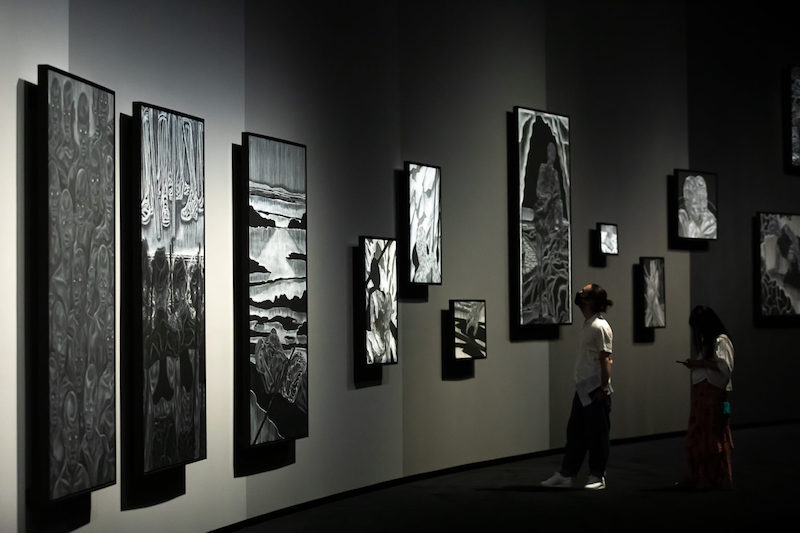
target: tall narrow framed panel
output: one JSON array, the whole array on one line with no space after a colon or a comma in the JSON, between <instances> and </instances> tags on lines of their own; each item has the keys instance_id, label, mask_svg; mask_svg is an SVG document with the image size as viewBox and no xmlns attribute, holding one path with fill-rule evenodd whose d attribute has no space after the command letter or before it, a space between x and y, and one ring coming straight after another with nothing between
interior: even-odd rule
<instances>
[{"instance_id":1,"label":"tall narrow framed panel","mask_svg":"<svg viewBox=\"0 0 800 533\"><path fill-rule=\"evenodd\" d=\"M442 283L441 180L441 167L406 161L405 170L408 182L409 216L407 258L409 271L401 274L408 277L409 283L413 284L438 285Z\"/></svg>"},{"instance_id":2,"label":"tall narrow framed panel","mask_svg":"<svg viewBox=\"0 0 800 533\"><path fill-rule=\"evenodd\" d=\"M292 440L308 436L308 355L306 149L304 145L245 132L242 136L241 176L234 188L235 293L237 382L234 392L238 404L235 431L240 444L236 448L254 448L285 440Z\"/></svg>"},{"instance_id":3,"label":"tall narrow framed panel","mask_svg":"<svg viewBox=\"0 0 800 533\"><path fill-rule=\"evenodd\" d=\"M783 133L784 141L784 168L786 173L800 175L800 65L794 65L786 69L783 78L783 86L782 90L784 103L783 107L784 121Z\"/></svg>"},{"instance_id":4,"label":"tall narrow framed panel","mask_svg":"<svg viewBox=\"0 0 800 533\"><path fill-rule=\"evenodd\" d=\"M535 338L537 327L572 323L571 272L571 191L569 117L521 107L515 107L513 119L513 150L515 162L509 182L509 210L511 289L511 340Z\"/></svg>"},{"instance_id":5,"label":"tall narrow framed panel","mask_svg":"<svg viewBox=\"0 0 800 533\"><path fill-rule=\"evenodd\" d=\"M599 247L598 252L603 255L619 255L619 238L618 225L614 223L597 222L596 229L598 237L598 243Z\"/></svg>"},{"instance_id":6,"label":"tall narrow framed panel","mask_svg":"<svg viewBox=\"0 0 800 533\"><path fill-rule=\"evenodd\" d=\"M757 324L761 326L800 326L800 214L771 213L761 212L756 216L755 251L755 315Z\"/></svg>"},{"instance_id":7,"label":"tall narrow framed panel","mask_svg":"<svg viewBox=\"0 0 800 533\"><path fill-rule=\"evenodd\" d=\"M361 236L359 240L358 259L361 264L357 271L355 294L355 338L356 364L371 366L394 364L398 363L398 311L397 244L395 239Z\"/></svg>"},{"instance_id":8,"label":"tall narrow framed panel","mask_svg":"<svg viewBox=\"0 0 800 533\"><path fill-rule=\"evenodd\" d=\"M123 207L132 219L124 230L131 260L122 266L127 269L126 280L130 285L125 304L130 309L125 356L133 373L134 413L128 423L133 424L134 467L137 472L152 473L206 458L205 223L205 125L203 119L137 101L133 106L131 155L133 170Z\"/></svg>"},{"instance_id":9,"label":"tall narrow framed panel","mask_svg":"<svg viewBox=\"0 0 800 533\"><path fill-rule=\"evenodd\" d=\"M718 239L718 179L716 173L701 171L676 169L674 173L674 180L670 180L671 188L669 193L673 198L667 202L674 211L669 214L670 227L669 231L672 238L675 242L688 241L712 241Z\"/></svg>"},{"instance_id":10,"label":"tall narrow framed panel","mask_svg":"<svg viewBox=\"0 0 800 533\"><path fill-rule=\"evenodd\" d=\"M35 291L31 296L36 323L46 326L31 341L38 402L43 402L34 421L39 446L35 462L42 473L36 481L39 492L49 500L58 500L84 493L113 484L116 478L115 263L115 92L51 66L40 65L38 69L37 138L36 162L37 183L31 185L35 200L29 208L47 214L31 224L31 255L33 259L29 273L34 279Z\"/></svg>"},{"instance_id":11,"label":"tall narrow framed panel","mask_svg":"<svg viewBox=\"0 0 800 533\"><path fill-rule=\"evenodd\" d=\"M470 359L485 359L487 355L486 300L450 300L450 314L452 318L453 329L451 333L453 337L452 343L453 349L452 357L457 360Z\"/></svg>"},{"instance_id":12,"label":"tall narrow framed panel","mask_svg":"<svg viewBox=\"0 0 800 533\"><path fill-rule=\"evenodd\" d=\"M665 262L663 257L640 257L640 273L641 295L643 299L642 314L638 319L644 328L666 328L666 317Z\"/></svg>"}]
</instances>

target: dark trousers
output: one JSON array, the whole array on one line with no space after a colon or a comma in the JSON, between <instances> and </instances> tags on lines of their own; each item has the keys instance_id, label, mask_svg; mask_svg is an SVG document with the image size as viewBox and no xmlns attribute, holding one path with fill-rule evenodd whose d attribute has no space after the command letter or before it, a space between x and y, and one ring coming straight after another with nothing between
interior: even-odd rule
<instances>
[{"instance_id":1,"label":"dark trousers","mask_svg":"<svg viewBox=\"0 0 800 533\"><path fill-rule=\"evenodd\" d=\"M606 396L604 400L592 403L584 408L581 403L576 392L573 399L572 408L567 428L567 440L565 453L560 471L562 475L569 477L575 477L580 469L587 451L589 455L589 466L591 474L599 477L604 476L610 448L609 440L611 400L610 396Z\"/></svg>"}]
</instances>

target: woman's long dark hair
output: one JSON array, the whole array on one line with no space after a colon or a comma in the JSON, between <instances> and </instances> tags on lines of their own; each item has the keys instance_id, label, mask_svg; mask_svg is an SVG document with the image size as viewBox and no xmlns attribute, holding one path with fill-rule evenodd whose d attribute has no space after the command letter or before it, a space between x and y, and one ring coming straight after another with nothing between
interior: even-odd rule
<instances>
[{"instance_id":1,"label":"woman's long dark hair","mask_svg":"<svg viewBox=\"0 0 800 533\"><path fill-rule=\"evenodd\" d=\"M689 324L692 330L694 349L706 359L712 358L714 354L715 342L718 337L723 334L727 335L727 331L724 325L716 313L710 307L699 305L692 310L690 315Z\"/></svg>"}]
</instances>

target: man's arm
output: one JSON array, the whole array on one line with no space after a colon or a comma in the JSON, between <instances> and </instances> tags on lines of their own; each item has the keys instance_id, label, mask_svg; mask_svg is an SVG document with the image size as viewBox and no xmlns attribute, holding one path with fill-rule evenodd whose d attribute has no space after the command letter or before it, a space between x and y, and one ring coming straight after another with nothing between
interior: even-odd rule
<instances>
[{"instance_id":1,"label":"man's arm","mask_svg":"<svg viewBox=\"0 0 800 533\"><path fill-rule=\"evenodd\" d=\"M599 352L599 361L601 372L601 387L594 392L592 399L596 402L601 400L609 394L609 388L611 372L611 368L613 361L609 352Z\"/></svg>"}]
</instances>

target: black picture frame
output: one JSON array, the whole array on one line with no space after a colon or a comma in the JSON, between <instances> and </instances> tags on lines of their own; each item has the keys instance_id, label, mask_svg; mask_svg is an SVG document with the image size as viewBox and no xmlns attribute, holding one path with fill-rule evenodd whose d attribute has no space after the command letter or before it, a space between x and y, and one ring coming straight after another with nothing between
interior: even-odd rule
<instances>
[{"instance_id":1,"label":"black picture frame","mask_svg":"<svg viewBox=\"0 0 800 533\"><path fill-rule=\"evenodd\" d=\"M719 182L717 173L708 171L681 169L675 169L673 175L668 177L668 238L671 248L697 250L706 250L709 243L717 240L719 233L718 229L719 213L718 188Z\"/></svg>"},{"instance_id":2,"label":"black picture frame","mask_svg":"<svg viewBox=\"0 0 800 533\"><path fill-rule=\"evenodd\" d=\"M235 475L247 475L284 465L284 460L275 464L276 455L283 456L291 448L291 463L294 458L293 441L308 437L308 351L307 238L307 150L304 144L244 131L241 146L234 151L233 215L234 269L234 413ZM264 417L258 427L257 436L269 419L269 431L266 438L252 437L253 409L261 409L260 405L268 405L273 417ZM263 464L260 468L252 468L257 463Z\"/></svg>"},{"instance_id":3,"label":"black picture frame","mask_svg":"<svg viewBox=\"0 0 800 533\"><path fill-rule=\"evenodd\" d=\"M598 238L597 245L597 253L606 256L615 256L619 255L619 234L617 223L600 222L596 222L596 230ZM613 234L613 238L609 236Z\"/></svg>"},{"instance_id":4,"label":"black picture frame","mask_svg":"<svg viewBox=\"0 0 800 533\"><path fill-rule=\"evenodd\" d=\"M784 69L782 76L782 98L783 130L782 134L783 142L783 159L784 173L800 176L800 65L790 65Z\"/></svg>"},{"instance_id":5,"label":"black picture frame","mask_svg":"<svg viewBox=\"0 0 800 533\"><path fill-rule=\"evenodd\" d=\"M443 275L442 230L442 195L441 191L442 177L441 167L435 165L413 161L405 161L404 168L405 189L404 193L406 217L404 238L398 240L399 249L398 258L399 276L412 287L442 284ZM419 246L418 236L426 227L431 236L426 250ZM427 193L422 182L433 173L432 193ZM433 218L433 223L428 226L422 225L420 221ZM422 268L426 263L429 274L421 274ZM420 172L425 172L426 176L419 176Z\"/></svg>"},{"instance_id":6,"label":"black picture frame","mask_svg":"<svg viewBox=\"0 0 800 533\"><path fill-rule=\"evenodd\" d=\"M512 341L558 337L558 326L572 324L572 235L570 145L570 122L568 116L520 106L516 106L508 121L509 169L510 336ZM533 165L538 165L537 176L532 180L528 179ZM551 260L545 270L538 259L546 256ZM533 188L529 187L531 181L536 184Z\"/></svg>"},{"instance_id":7,"label":"black picture frame","mask_svg":"<svg viewBox=\"0 0 800 533\"><path fill-rule=\"evenodd\" d=\"M753 232L754 314L756 327L800 327L800 248L800 214L769 212L758 212L753 220Z\"/></svg>"},{"instance_id":8,"label":"black picture frame","mask_svg":"<svg viewBox=\"0 0 800 533\"><path fill-rule=\"evenodd\" d=\"M128 374L123 381L132 401L126 408L128 459L132 475L152 479L189 464L207 459L206 411L205 340L205 123L202 118L143 102L134 102L130 126L130 173L121 202L123 249L123 305L121 365ZM154 433L172 432L170 427L155 428L154 404L168 401L189 430L183 433L175 427L175 450L165 448L172 439L159 443ZM171 194L168 185L158 181L163 174L143 165L146 158L154 164L170 166L174 178L184 180L178 187L173 180ZM143 196L161 190L159 201L169 207L148 219ZM160 142L183 142L183 150L159 150ZM145 246L144 227L149 233L156 231L158 246ZM166 339L181 339L181 344L158 345ZM180 322L181 330L168 328L169 320ZM142 192L143 180L154 186ZM145 376L158 363L158 371ZM175 460L163 461L171 453ZM184 402L187 406L179 408L176 402ZM168 370L170 362L173 367L172 377ZM158 359L145 363L145 357ZM153 437L148 447L147 436Z\"/></svg>"},{"instance_id":9,"label":"black picture frame","mask_svg":"<svg viewBox=\"0 0 800 533\"><path fill-rule=\"evenodd\" d=\"M369 236L360 236L354 267L354 347L356 374L360 374L358 369L379 367L397 364L399 351L398 318L399 312L397 261L397 240L392 238ZM383 346L386 356L377 360L370 347ZM371 325L373 321L381 321L381 333L372 333ZM382 309L378 310L376 305L383 305ZM384 280L379 279L383 275Z\"/></svg>"},{"instance_id":10,"label":"black picture frame","mask_svg":"<svg viewBox=\"0 0 800 533\"><path fill-rule=\"evenodd\" d=\"M50 65L38 65L38 87L31 91L30 136L26 141L36 145L30 152L28 175L32 177L26 188L26 313L28 318L26 347L31 373L30 403L32 452L37 457L30 462L31 488L35 499L57 515L91 492L117 483L116 445L115 290L115 180L116 94L110 89ZM33 324L46 324L45 332L33 328ZM94 454L90 460L83 456L85 451ZM60 448L60 462L53 447Z\"/></svg>"},{"instance_id":11,"label":"black picture frame","mask_svg":"<svg viewBox=\"0 0 800 533\"><path fill-rule=\"evenodd\" d=\"M641 314L638 318L639 324L646 329L662 329L667 327L666 289L665 280L665 262L664 257L650 257L640 257L639 261L640 289L639 293L642 299Z\"/></svg>"},{"instance_id":12,"label":"black picture frame","mask_svg":"<svg viewBox=\"0 0 800 533\"><path fill-rule=\"evenodd\" d=\"M450 299L449 304L449 312L452 319L452 327L450 331L452 348L450 355L455 361L485 359L488 355L487 308L486 299Z\"/></svg>"}]
</instances>

